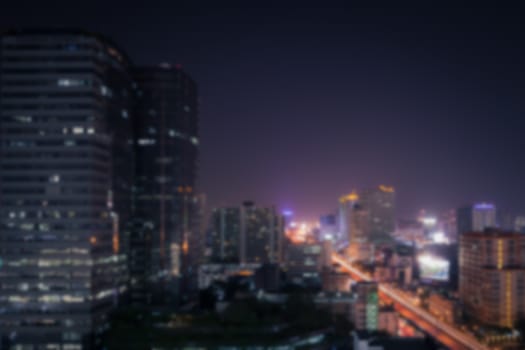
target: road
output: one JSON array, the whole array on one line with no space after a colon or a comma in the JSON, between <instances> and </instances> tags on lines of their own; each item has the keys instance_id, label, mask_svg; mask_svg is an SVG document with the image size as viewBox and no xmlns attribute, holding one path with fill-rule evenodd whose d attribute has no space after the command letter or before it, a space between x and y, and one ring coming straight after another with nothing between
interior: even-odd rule
<instances>
[{"instance_id":1,"label":"road","mask_svg":"<svg viewBox=\"0 0 525 350\"><path fill-rule=\"evenodd\" d=\"M455 328L451 325L444 322L438 319L422 308L413 304L413 301L400 291L390 286L383 284L379 284L379 295L381 299L393 302L397 311L404 317L412 321L419 327L453 350L490 350L490 348L480 342L471 335ZM332 260L337 263L356 280L371 281L371 277L351 265L345 258L335 252L332 256Z\"/></svg>"}]
</instances>

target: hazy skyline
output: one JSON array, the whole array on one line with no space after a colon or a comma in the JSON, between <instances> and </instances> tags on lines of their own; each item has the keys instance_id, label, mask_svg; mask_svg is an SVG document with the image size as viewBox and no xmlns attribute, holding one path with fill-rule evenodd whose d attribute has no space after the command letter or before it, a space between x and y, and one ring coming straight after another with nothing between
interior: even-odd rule
<instances>
[{"instance_id":1,"label":"hazy skyline","mask_svg":"<svg viewBox=\"0 0 525 350\"><path fill-rule=\"evenodd\" d=\"M293 209L300 217L314 218L336 208L338 196L351 190L385 183L397 187L399 216L413 215L421 208L441 210L480 200L494 201L501 208L525 213L525 164L521 153L525 146L524 63L523 10L519 8L461 7L446 8L429 6L380 8L343 6L345 2L302 2L296 7L264 2L257 7L225 4L205 6L198 2L174 2L161 6L130 7L128 3L25 2L21 1L1 9L0 27L69 26L99 32L111 38L128 53L136 64L179 63L198 82L201 98L201 186L212 206L218 204L235 205L246 199Z\"/></svg>"}]
</instances>

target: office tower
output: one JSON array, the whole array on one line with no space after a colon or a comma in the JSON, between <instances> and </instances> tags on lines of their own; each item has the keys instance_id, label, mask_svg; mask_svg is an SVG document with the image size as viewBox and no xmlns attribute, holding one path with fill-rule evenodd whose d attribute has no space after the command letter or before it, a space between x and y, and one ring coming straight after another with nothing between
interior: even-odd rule
<instances>
[{"instance_id":1,"label":"office tower","mask_svg":"<svg viewBox=\"0 0 525 350\"><path fill-rule=\"evenodd\" d=\"M283 217L277 213L274 207L257 207L254 202L246 201L240 206L240 261L242 264L251 263L280 263L282 255L282 242L284 234Z\"/></svg>"},{"instance_id":2,"label":"office tower","mask_svg":"<svg viewBox=\"0 0 525 350\"><path fill-rule=\"evenodd\" d=\"M369 216L369 212L364 209L360 204L355 204L351 212L350 229L350 243L363 243L369 240L370 229Z\"/></svg>"},{"instance_id":3,"label":"office tower","mask_svg":"<svg viewBox=\"0 0 525 350\"><path fill-rule=\"evenodd\" d=\"M226 207L213 209L211 221L210 238L212 249L211 260L215 262L223 262L240 263L240 214L241 210L240 207L235 207L229 208Z\"/></svg>"},{"instance_id":4,"label":"office tower","mask_svg":"<svg viewBox=\"0 0 525 350\"><path fill-rule=\"evenodd\" d=\"M341 242L348 243L351 239L351 221L352 211L356 203L359 198L358 194L354 190L350 194L339 197L339 234L335 240L337 243Z\"/></svg>"},{"instance_id":5,"label":"office tower","mask_svg":"<svg viewBox=\"0 0 525 350\"><path fill-rule=\"evenodd\" d=\"M478 203L471 206L464 207L457 210L457 231L459 235L470 231L480 232L487 228L493 228L497 227L496 220L496 208L493 204L487 203Z\"/></svg>"},{"instance_id":6,"label":"office tower","mask_svg":"<svg viewBox=\"0 0 525 350\"><path fill-rule=\"evenodd\" d=\"M8 32L1 37L0 56L0 286L0 337L6 337L20 348L57 348L57 344L63 344L65 349L85 349L95 347L100 333L108 327L107 313L127 286L126 258L128 243L127 222L130 216L133 163L131 130L133 89L127 56L107 39L90 33L66 30L25 30Z\"/></svg>"},{"instance_id":7,"label":"office tower","mask_svg":"<svg viewBox=\"0 0 525 350\"><path fill-rule=\"evenodd\" d=\"M352 320L357 330L377 330L378 328L379 301L378 296L378 284L375 282L358 282L351 287L356 296L356 300L353 306L352 315Z\"/></svg>"},{"instance_id":8,"label":"office tower","mask_svg":"<svg viewBox=\"0 0 525 350\"><path fill-rule=\"evenodd\" d=\"M138 261L147 261L143 265L133 263L136 275L132 276L134 285L140 289L137 283L142 280L139 276L147 276L157 290L164 289L166 301L174 300L179 292L178 281L183 285L190 282L180 280L192 274L194 262L190 253L199 249L190 245L196 235L200 235L198 193L196 189L199 150L198 127L198 100L196 83L177 65L162 64L155 67L142 67L134 70L134 77L139 88L136 112L136 152L137 166L136 189L136 222L133 245Z\"/></svg>"},{"instance_id":9,"label":"office tower","mask_svg":"<svg viewBox=\"0 0 525 350\"><path fill-rule=\"evenodd\" d=\"M460 237L459 262L459 285L460 297L465 306L465 310L473 317L485 324L503 327L513 327L516 320L525 314L525 299L523 295L525 288L525 235L518 233L510 233L487 229L485 232L471 232L463 233Z\"/></svg>"},{"instance_id":10,"label":"office tower","mask_svg":"<svg viewBox=\"0 0 525 350\"><path fill-rule=\"evenodd\" d=\"M376 188L367 189L360 192L359 204L361 205L364 210L368 212L368 227L370 240L376 243L378 243L389 239L389 235L395 231L395 188L381 185Z\"/></svg>"},{"instance_id":11,"label":"office tower","mask_svg":"<svg viewBox=\"0 0 525 350\"><path fill-rule=\"evenodd\" d=\"M324 250L323 252L324 244L313 241L311 241L297 244L290 244L285 254L285 261L287 277L299 283L309 281L320 281L320 273L323 266Z\"/></svg>"},{"instance_id":12,"label":"office tower","mask_svg":"<svg viewBox=\"0 0 525 350\"><path fill-rule=\"evenodd\" d=\"M318 240L323 241L327 240L334 241L338 233L337 216L332 214L327 214L329 215L324 215L320 217L319 235Z\"/></svg>"}]
</instances>

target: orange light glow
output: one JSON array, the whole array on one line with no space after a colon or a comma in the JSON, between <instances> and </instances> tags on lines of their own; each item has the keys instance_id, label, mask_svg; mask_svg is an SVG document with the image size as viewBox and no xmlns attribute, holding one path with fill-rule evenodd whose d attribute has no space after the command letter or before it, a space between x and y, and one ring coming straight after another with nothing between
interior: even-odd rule
<instances>
[{"instance_id":1,"label":"orange light glow","mask_svg":"<svg viewBox=\"0 0 525 350\"><path fill-rule=\"evenodd\" d=\"M92 244L96 244L97 242L97 238L95 236L91 236L90 239L90 243Z\"/></svg>"},{"instance_id":2,"label":"orange light glow","mask_svg":"<svg viewBox=\"0 0 525 350\"><path fill-rule=\"evenodd\" d=\"M390 186L380 185L379 188L381 191L389 193L393 193L394 191L394 187Z\"/></svg>"}]
</instances>

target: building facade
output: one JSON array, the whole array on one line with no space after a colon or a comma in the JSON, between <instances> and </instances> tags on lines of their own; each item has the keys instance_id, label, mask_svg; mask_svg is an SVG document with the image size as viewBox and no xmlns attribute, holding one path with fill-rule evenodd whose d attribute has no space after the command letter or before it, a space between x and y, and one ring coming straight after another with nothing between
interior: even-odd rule
<instances>
[{"instance_id":1,"label":"building facade","mask_svg":"<svg viewBox=\"0 0 525 350\"><path fill-rule=\"evenodd\" d=\"M225 207L223 208L217 208L213 210L211 220L210 239L212 248L211 250L212 254L211 261L238 263L240 262L240 239L241 235L240 228L241 228L240 221L241 210L240 207Z\"/></svg>"},{"instance_id":2,"label":"building facade","mask_svg":"<svg viewBox=\"0 0 525 350\"><path fill-rule=\"evenodd\" d=\"M372 188L361 191L359 195L359 204L363 210L367 212L368 216L368 239L378 243L389 239L390 235L394 232L396 227L395 206L395 191L393 187L381 185L376 188Z\"/></svg>"},{"instance_id":3,"label":"building facade","mask_svg":"<svg viewBox=\"0 0 525 350\"><path fill-rule=\"evenodd\" d=\"M35 348L52 348L62 343L70 350L96 347L99 335L108 326L107 313L126 289L127 275L126 263L129 240L128 222L130 217L133 179L132 120L133 88L128 59L112 42L98 35L79 31L59 30L25 30L5 33L0 40L0 307L0 332L10 343Z\"/></svg>"},{"instance_id":4,"label":"building facade","mask_svg":"<svg viewBox=\"0 0 525 350\"><path fill-rule=\"evenodd\" d=\"M483 323L503 327L513 327L515 322L525 314L525 300L523 296L525 292L525 236L520 233L512 233L493 230L487 230L483 232L472 232L462 234L460 238L459 263L459 284L460 298L465 307L465 311Z\"/></svg>"},{"instance_id":5,"label":"building facade","mask_svg":"<svg viewBox=\"0 0 525 350\"><path fill-rule=\"evenodd\" d=\"M488 203L478 203L471 206L463 207L458 209L456 217L457 227L457 234L460 235L467 232L480 232L487 228L497 228L496 215L496 209L495 205Z\"/></svg>"},{"instance_id":6,"label":"building facade","mask_svg":"<svg viewBox=\"0 0 525 350\"><path fill-rule=\"evenodd\" d=\"M196 284L195 262L201 252L200 241L200 196L196 189L197 183L199 151L198 93L196 84L188 74L177 65L162 64L154 67L142 67L134 69L134 75L138 88L138 97L136 106L135 139L137 165L135 214L135 226L133 245L136 260L133 264L133 284L138 298L145 282L165 288L165 297L170 301L180 292L176 282L185 279L180 283L187 286L193 279Z\"/></svg>"}]
</instances>

